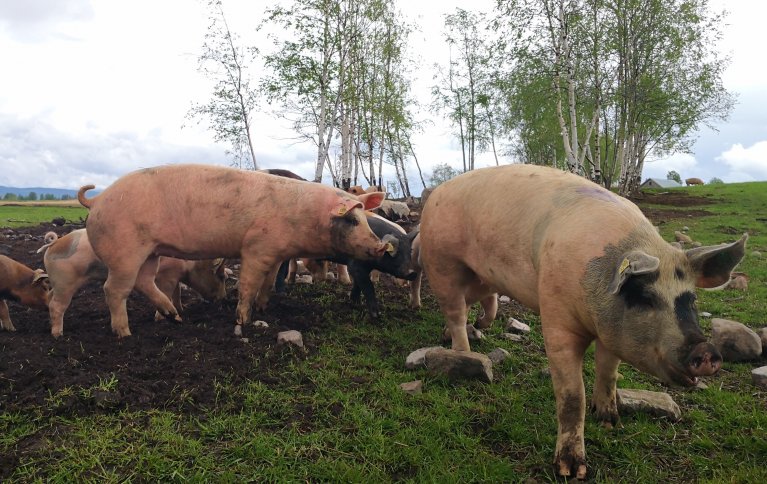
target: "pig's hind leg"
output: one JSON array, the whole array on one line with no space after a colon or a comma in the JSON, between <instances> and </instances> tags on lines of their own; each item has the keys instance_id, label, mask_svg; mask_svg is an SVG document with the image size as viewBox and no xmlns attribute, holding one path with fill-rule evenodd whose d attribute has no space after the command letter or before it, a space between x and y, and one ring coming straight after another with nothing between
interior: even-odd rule
<instances>
[{"instance_id":1,"label":"pig's hind leg","mask_svg":"<svg viewBox=\"0 0 767 484\"><path fill-rule=\"evenodd\" d=\"M498 301L497 293L493 293L480 299L480 301L483 311L482 317L478 320L476 326L481 329L489 328L493 323L497 315Z\"/></svg>"},{"instance_id":2,"label":"pig's hind leg","mask_svg":"<svg viewBox=\"0 0 767 484\"><path fill-rule=\"evenodd\" d=\"M69 306L74 295L77 291L87 280L81 278L68 284L63 282L55 283L50 294L49 305L48 304L51 329L51 334L55 339L63 335L63 318L65 313Z\"/></svg>"},{"instance_id":3,"label":"pig's hind leg","mask_svg":"<svg viewBox=\"0 0 767 484\"><path fill-rule=\"evenodd\" d=\"M150 256L142 265L137 276L135 283L136 289L146 296L150 301L164 317L181 322L181 318L169 297L158 288L155 281L159 259L157 256Z\"/></svg>"},{"instance_id":4,"label":"pig's hind leg","mask_svg":"<svg viewBox=\"0 0 767 484\"><path fill-rule=\"evenodd\" d=\"M0 299L0 328L7 331L17 331L12 323L9 313L9 310L6 301Z\"/></svg>"}]
</instances>

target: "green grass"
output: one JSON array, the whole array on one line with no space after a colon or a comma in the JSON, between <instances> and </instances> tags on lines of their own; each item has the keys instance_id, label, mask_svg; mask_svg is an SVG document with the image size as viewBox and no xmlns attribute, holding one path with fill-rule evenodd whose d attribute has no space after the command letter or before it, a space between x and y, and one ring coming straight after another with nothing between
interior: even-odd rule
<instances>
[{"instance_id":1,"label":"green grass","mask_svg":"<svg viewBox=\"0 0 767 484\"><path fill-rule=\"evenodd\" d=\"M7 205L0 205L0 228L8 227L14 228L51 222L54 218L63 218L68 221L75 221L84 220L88 212L84 207L56 206Z\"/></svg>"},{"instance_id":2,"label":"green grass","mask_svg":"<svg viewBox=\"0 0 767 484\"><path fill-rule=\"evenodd\" d=\"M535 329L523 344L499 339L502 324L498 321L485 340L473 343L473 350L485 353L499 346L511 351L512 358L494 369L497 378L491 385L429 377L423 370L405 371L404 356L417 347L433 345L443 321L427 294L425 308L412 315L412 321L353 322L341 320L333 300L320 301L331 324L303 336L316 341L316 349L305 356L286 354L283 365L269 369L279 384L214 382L219 393L217 404L202 414L192 415L163 410L106 412L83 416L60 416L55 413L56 399L67 395L51 395L50 407L12 413L0 410L0 456L19 449L22 457L8 482L63 482L182 481L203 482L277 481L392 482L517 482L532 478L543 481L556 480L551 464L556 438L555 404L550 381L542 370L547 366L537 317L529 313L521 316ZM623 364L620 387L669 391L683 410L683 420L675 423L641 414L622 416L622 428L606 431L587 415L585 435L590 479L597 482L767 482L767 394L751 385L750 370L764 363L726 364L721 374L708 380L708 390L673 390ZM667 241L685 224L694 239L709 244L735 240L743 232L751 233L747 254L739 269L751 276L749 291L700 291L699 310L738 320L756 329L767 324L767 259L750 256L755 248L767 254L767 223L756 219L767 216L767 182L685 188L721 200L704 208L714 213L710 217L677 219L660 227ZM119 391L121 383L107 377L91 388L66 389L62 392ZM415 379L425 380L424 394L410 396L399 391L398 384ZM593 382L593 352L587 356L585 375L588 396ZM405 300L386 303L400 306Z\"/></svg>"}]
</instances>

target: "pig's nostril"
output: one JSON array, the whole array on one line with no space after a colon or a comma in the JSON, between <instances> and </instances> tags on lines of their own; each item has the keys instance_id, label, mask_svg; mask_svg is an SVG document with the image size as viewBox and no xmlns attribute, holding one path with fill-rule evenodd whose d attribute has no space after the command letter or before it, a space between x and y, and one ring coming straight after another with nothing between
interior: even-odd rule
<instances>
[{"instance_id":1,"label":"pig's nostril","mask_svg":"<svg viewBox=\"0 0 767 484\"><path fill-rule=\"evenodd\" d=\"M703 358L701 357L696 357L691 360L690 365L693 369L699 369L702 364L703 364Z\"/></svg>"}]
</instances>

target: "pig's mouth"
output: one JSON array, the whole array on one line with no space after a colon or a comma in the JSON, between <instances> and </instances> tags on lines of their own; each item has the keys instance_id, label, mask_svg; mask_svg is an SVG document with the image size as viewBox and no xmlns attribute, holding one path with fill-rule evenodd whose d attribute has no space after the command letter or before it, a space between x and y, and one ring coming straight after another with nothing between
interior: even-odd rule
<instances>
[{"instance_id":1,"label":"pig's mouth","mask_svg":"<svg viewBox=\"0 0 767 484\"><path fill-rule=\"evenodd\" d=\"M668 383L676 384L676 385L688 387L696 386L699 381L699 377L691 375L681 369L673 365L669 365L667 371L667 379Z\"/></svg>"}]
</instances>

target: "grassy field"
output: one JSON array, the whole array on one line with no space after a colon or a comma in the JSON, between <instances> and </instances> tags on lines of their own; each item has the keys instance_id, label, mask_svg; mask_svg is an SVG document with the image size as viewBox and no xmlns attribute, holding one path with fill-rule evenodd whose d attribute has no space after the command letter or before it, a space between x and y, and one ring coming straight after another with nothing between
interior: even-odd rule
<instances>
[{"instance_id":1,"label":"grassy field","mask_svg":"<svg viewBox=\"0 0 767 484\"><path fill-rule=\"evenodd\" d=\"M77 221L86 217L88 210L81 206L77 200L66 200L64 201L37 201L33 202L29 201L0 201L0 228L5 227L19 227L38 224L51 221L56 218L63 218L68 221Z\"/></svg>"},{"instance_id":2,"label":"grassy field","mask_svg":"<svg viewBox=\"0 0 767 484\"><path fill-rule=\"evenodd\" d=\"M205 482L276 481L391 482L511 482L556 480L551 464L556 440L555 404L537 316L523 315L534 331L522 344L500 339L503 322L498 320L486 339L472 344L474 351L487 352L499 346L511 351L511 358L495 368L494 383L454 382L403 369L405 356L416 348L434 345L443 321L431 297L426 295L424 308L412 315L411 321L343 321L335 311L339 302L333 298L320 301L330 325L304 336L318 341L317 352L284 354L283 365L271 368L276 383L215 381L221 397L215 406L197 414L178 413L168 409L104 411L86 415L59 415L56 411L59 394L49 395L50 407L11 413L0 407L0 468L3 454L21 448L23 457L7 482L65 482L182 481ZM606 430L587 415L585 436L591 482L767 482L767 393L752 386L750 371L766 362L726 364L718 376L706 379L708 389L682 390L669 388L623 364L619 387L668 391L683 410L682 421L673 422L641 414L623 415L621 428ZM746 257L738 268L750 276L749 291L699 291L699 310L739 321L755 329L767 325L767 182L680 188L717 199L717 203L695 208L713 212L708 217L674 219L660 227L666 241L685 224L694 240L709 244L735 240L744 232L751 233ZM78 217L77 212L34 214L39 208L12 207L0 214L0 225L7 225L5 218L49 221L53 216ZM118 391L121 382L104 377L96 387L68 389L72 392ZM412 396L404 394L397 385L416 379L424 379L424 393ZM586 364L587 399L593 383L593 355L589 353ZM710 322L702 318L703 331L710 333ZM33 435L36 447L23 448ZM756 249L766 254L761 259L751 255ZM243 361L243 365L259 365L259 361ZM405 299L385 304L402 306Z\"/></svg>"}]
</instances>

